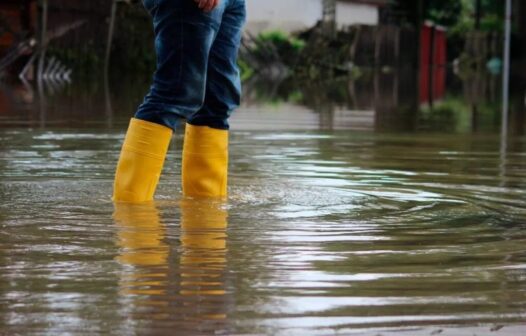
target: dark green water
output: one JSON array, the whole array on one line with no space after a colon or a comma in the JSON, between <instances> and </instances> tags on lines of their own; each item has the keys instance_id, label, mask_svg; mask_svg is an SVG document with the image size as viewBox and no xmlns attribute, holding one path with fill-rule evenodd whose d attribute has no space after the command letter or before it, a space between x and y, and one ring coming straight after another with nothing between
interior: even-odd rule
<instances>
[{"instance_id":1,"label":"dark green water","mask_svg":"<svg viewBox=\"0 0 526 336\"><path fill-rule=\"evenodd\" d=\"M60 103L61 112L69 109L74 117L38 118L38 108L11 110L3 116L0 137L0 335L82 335L86 334L141 335L363 335L523 335L526 328L526 138L519 132L510 132L505 142L490 126L482 134L462 125L463 111L457 112L455 128L439 132L384 132L374 111L332 112L332 119L298 104L270 105L247 104L235 118L231 139L230 199L226 203L181 198L180 178L181 131L174 139L155 203L135 206L115 205L110 202L113 174L127 120L126 103L113 103L120 116L105 118L104 100L89 105ZM431 130L446 121L428 120L424 111L408 127ZM82 120L77 109L93 112ZM47 111L56 111L52 100ZM98 115L100 123L90 124Z\"/></svg>"}]
</instances>

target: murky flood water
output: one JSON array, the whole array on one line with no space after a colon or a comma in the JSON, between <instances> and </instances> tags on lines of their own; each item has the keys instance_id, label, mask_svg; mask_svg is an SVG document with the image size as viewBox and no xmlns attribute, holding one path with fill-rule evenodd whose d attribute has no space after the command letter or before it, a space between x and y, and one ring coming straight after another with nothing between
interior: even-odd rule
<instances>
[{"instance_id":1,"label":"murky flood water","mask_svg":"<svg viewBox=\"0 0 526 336\"><path fill-rule=\"evenodd\" d=\"M514 139L504 158L500 155L498 137L373 135L344 132L235 132L232 136L231 198L227 204L180 199L178 138L168 161L156 204L136 206L114 205L109 201L113 171L123 133L98 131L2 131L1 188L1 328L4 332L71 333L103 332L116 334L189 332L287 334L359 328L386 328L456 325L506 325L524 321L526 314L526 138Z\"/></svg>"},{"instance_id":2,"label":"murky flood water","mask_svg":"<svg viewBox=\"0 0 526 336\"><path fill-rule=\"evenodd\" d=\"M31 129L16 127L13 116L6 119L10 127L0 131L0 335L22 334L207 335L314 335L355 333L369 335L524 335L526 314L526 137L512 134L505 143L495 132L448 134L368 131L370 114L365 111L351 113L351 121L361 131L331 127L316 114L287 106L273 111L245 107L235 119L231 140L230 198L227 202L181 199L180 177L181 132L175 137L155 203L142 205L114 205L110 200L113 174L124 132L125 118L117 118L112 127L82 125L82 129L50 127L37 118ZM107 116L102 109L93 114Z\"/></svg>"}]
</instances>

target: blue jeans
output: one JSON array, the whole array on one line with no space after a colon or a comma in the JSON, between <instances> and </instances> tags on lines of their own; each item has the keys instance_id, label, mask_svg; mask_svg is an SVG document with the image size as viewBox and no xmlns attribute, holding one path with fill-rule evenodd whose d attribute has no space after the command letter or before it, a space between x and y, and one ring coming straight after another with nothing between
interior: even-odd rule
<instances>
[{"instance_id":1,"label":"blue jeans","mask_svg":"<svg viewBox=\"0 0 526 336\"><path fill-rule=\"evenodd\" d=\"M218 129L229 129L228 120L232 112L240 105L241 87L240 74L237 65L237 59L243 28L246 18L245 0L221 0L220 5L212 11L207 13L198 8L194 0L143 0L143 4L153 18L157 59L157 67L151 88L137 112L136 118L160 124L175 129L182 119L195 126L207 126Z\"/></svg>"}]
</instances>

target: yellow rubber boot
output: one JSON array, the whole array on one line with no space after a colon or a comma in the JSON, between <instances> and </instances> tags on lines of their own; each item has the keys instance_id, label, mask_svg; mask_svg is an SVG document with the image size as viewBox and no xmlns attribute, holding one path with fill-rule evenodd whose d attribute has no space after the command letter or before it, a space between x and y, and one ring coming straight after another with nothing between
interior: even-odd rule
<instances>
[{"instance_id":1,"label":"yellow rubber boot","mask_svg":"<svg viewBox=\"0 0 526 336\"><path fill-rule=\"evenodd\" d=\"M118 239L118 245L123 248L117 259L125 264L136 266L143 266L166 265L170 248L164 242L166 228L162 222L160 214L156 206L152 201L140 204L120 203L116 203L113 218L118 229L117 235Z\"/></svg>"},{"instance_id":2,"label":"yellow rubber boot","mask_svg":"<svg viewBox=\"0 0 526 336\"><path fill-rule=\"evenodd\" d=\"M182 270L181 277L181 288L180 293L185 296L196 296L200 297L213 296L222 296L226 295L224 273L227 263L226 246L227 232L226 234L228 214L223 202L212 202L208 199L184 199L180 202L181 212L181 245L182 249L180 264ZM205 311L201 309L195 310L205 314L207 318L218 319L223 319L225 315L216 309L222 305L209 305L216 308Z\"/></svg>"},{"instance_id":3,"label":"yellow rubber boot","mask_svg":"<svg viewBox=\"0 0 526 336\"><path fill-rule=\"evenodd\" d=\"M117 169L115 178L113 200L117 202L124 202L137 203L141 202L152 201L159 180L173 132L171 129L161 125L137 119L132 119L125 139Z\"/></svg>"},{"instance_id":4,"label":"yellow rubber boot","mask_svg":"<svg viewBox=\"0 0 526 336\"><path fill-rule=\"evenodd\" d=\"M183 151L182 174L183 195L193 197L227 197L228 161L228 131L215 129L205 126L194 126L187 123Z\"/></svg>"},{"instance_id":5,"label":"yellow rubber boot","mask_svg":"<svg viewBox=\"0 0 526 336\"><path fill-rule=\"evenodd\" d=\"M124 296L133 295L151 295L155 297L166 294L168 286L169 266L168 260L169 258L170 246L164 242L166 234L166 227L154 202L146 202L141 204L125 203L115 203L115 211L113 216L117 231L117 243L120 248L120 252L116 259L124 265L134 266L121 273L119 284L119 293ZM147 306L149 298L140 301ZM151 301L156 301L153 297Z\"/></svg>"}]
</instances>

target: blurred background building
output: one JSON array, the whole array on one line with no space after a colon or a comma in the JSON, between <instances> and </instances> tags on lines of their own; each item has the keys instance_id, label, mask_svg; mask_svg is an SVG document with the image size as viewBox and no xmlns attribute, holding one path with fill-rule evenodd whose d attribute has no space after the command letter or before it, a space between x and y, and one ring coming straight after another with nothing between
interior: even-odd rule
<instances>
[{"instance_id":1,"label":"blurred background building","mask_svg":"<svg viewBox=\"0 0 526 336\"><path fill-rule=\"evenodd\" d=\"M270 29L279 29L288 32L293 32L308 29L315 25L323 18L324 10L324 6L331 6L330 2L334 2L335 18L336 24L340 27L348 26L357 24L376 25L380 22L380 11L387 6L389 2L388 0L342 0L335 1L317 0L290 0L286 1L274 0L268 0L266 1L247 1L249 17L247 28L251 33L258 33Z\"/></svg>"},{"instance_id":2,"label":"blurred background building","mask_svg":"<svg viewBox=\"0 0 526 336\"><path fill-rule=\"evenodd\" d=\"M287 34L307 31L319 25L332 26L334 31L343 31L362 26L362 32L339 42L356 45L352 53L361 53L363 57L369 57L367 49L357 48L358 40L365 38L379 44L378 39L387 39L391 43L398 43L394 27L402 29L421 29L427 22L445 28L448 47L448 61L452 62L464 53L478 57L482 53L490 59L501 50L504 5L502 1L490 0L441 1L433 0L290 0L286 1L272 0L247 0L249 14L247 32L256 36L261 33L271 31L280 31ZM117 65L124 63L138 63L153 62L151 51L151 31L148 20L138 0L93 0L89 1L73 0L2 0L0 4L0 70L5 70L21 57L49 47L54 55L70 66L100 67L109 41ZM514 0L513 59L524 59L526 54L526 5L524 1ZM111 23L115 23L115 31L110 31ZM31 39L35 42L30 45L28 51L28 43ZM18 70L21 64L15 64Z\"/></svg>"},{"instance_id":3,"label":"blurred background building","mask_svg":"<svg viewBox=\"0 0 526 336\"><path fill-rule=\"evenodd\" d=\"M386 128L397 124L396 120L404 120L404 127L417 128L418 119L439 120L461 116L476 128L484 118L493 123L498 119L482 116L488 110L498 112L503 56L504 1L494 0L247 0L249 16L239 62L246 88L245 104L250 106L263 102L281 102L288 106L287 111L303 111L306 106L319 114L320 123L328 127ZM73 81L82 86L77 93L84 98L83 89L104 79L104 110L111 110L111 96L118 92L124 77L139 77L147 83L155 63L152 31L150 19L138 0L1 0L0 5L0 82L7 83L21 76L26 82L26 89L9 89L14 99L0 98L1 105L47 100L43 96L60 92L64 82ZM526 76L526 1L513 0L512 60L513 64L511 91L516 111L523 111ZM46 88L33 93L32 88L39 78ZM134 96L141 97L145 90L142 86L133 88ZM88 94L80 110L93 104ZM80 99L68 97L68 107ZM449 92L462 93L462 98L453 98ZM0 114L13 109L0 106ZM109 89L108 79L118 84ZM129 110L138 102L131 100Z\"/></svg>"}]
</instances>

